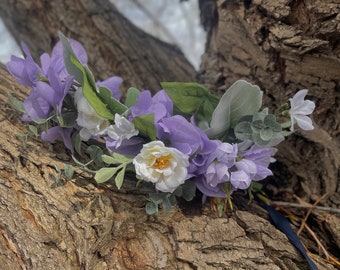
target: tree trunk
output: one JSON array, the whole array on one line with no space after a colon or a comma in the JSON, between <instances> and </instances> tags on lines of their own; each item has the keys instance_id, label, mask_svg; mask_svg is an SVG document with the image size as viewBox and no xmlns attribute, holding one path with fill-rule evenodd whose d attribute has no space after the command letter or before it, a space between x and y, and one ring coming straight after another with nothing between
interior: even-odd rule
<instances>
[{"instance_id":1,"label":"tree trunk","mask_svg":"<svg viewBox=\"0 0 340 270\"><path fill-rule=\"evenodd\" d=\"M195 75L194 69L184 57L181 51L173 46L147 35L132 24L116 10L114 6L107 0L89 1L82 0L68 1L18 0L14 2L7 0L1 2L0 14L8 28L13 34L18 43L24 41L32 51L32 55L36 57L45 52L49 52L53 46L58 41L57 30L62 31L66 36L74 38L85 46L89 52L89 64L97 79L104 79L114 74L123 77L125 87L137 86L142 89L147 88L155 91L160 89L159 81L192 81Z\"/></svg>"},{"instance_id":2,"label":"tree trunk","mask_svg":"<svg viewBox=\"0 0 340 270\"><path fill-rule=\"evenodd\" d=\"M340 132L340 108L339 104L340 96L339 86L340 76L340 67L339 18L340 4L338 0L318 1L311 0L301 1L293 1L289 0L275 1L255 0L257 1L217 1L218 20L210 31L210 36L200 73L200 79L214 91L221 94L235 81L242 78L251 81L259 86L265 92L265 105L274 110L276 105L280 105L287 101L297 90L305 88L309 89L308 96L316 102L317 108L314 114L315 128L314 132L301 132L296 136L291 136L286 142L281 144L277 157L278 161L275 167L276 179L271 179L268 187L276 198L290 200L295 193L307 201L314 201L326 192L328 200L324 204L338 208L340 204ZM283 192L282 186L287 187Z\"/></svg>"},{"instance_id":3,"label":"tree trunk","mask_svg":"<svg viewBox=\"0 0 340 270\"><path fill-rule=\"evenodd\" d=\"M304 260L283 234L268 221L266 214L255 202L248 206L242 197L235 198L236 211L231 213L229 218L219 218L206 206L191 204L150 217L145 214L146 191L138 191L127 183L120 192L109 184L97 185L91 176L79 170L72 180L55 181L56 170L72 162L66 150L58 144L52 146L30 137L24 145L21 134L26 132L18 114L10 107L7 95L11 94L22 100L28 95L29 89L18 86L4 68L0 67L0 250L0 263L3 269L263 269L308 269ZM297 187L306 188L306 176L310 177L312 191L302 189L304 197L318 196L321 192L328 191L330 195L325 204L336 204L338 181L335 177L339 169L339 146L336 142L339 110L334 104L338 102L336 89L340 74L335 74L337 62L335 55L336 44L319 52L317 47L310 51L299 52L299 47L294 46L297 52L285 47L285 38L275 36L275 25L285 25L288 19L280 14L286 10L286 1L280 1L275 11L268 7L265 1L245 1L239 4L234 1L219 1L217 7L218 22L210 23L212 30L199 77L212 89L221 93L233 80L245 78L259 84L266 94L266 103L280 103L300 87L311 88L311 97L317 99L319 111L316 117L317 131L310 134L302 133L287 142L278 159L277 177L295 192ZM37 55L43 51L48 51L55 42L57 29L80 41L90 54L90 66L99 80L115 73L123 77L127 86L158 90L158 81L190 81L194 75L193 70L177 49L143 34L124 19L105 1L62 1L22 0L14 1L4 0L0 8L0 13L16 38L24 40ZM333 68L321 75L313 72L315 66L306 65L315 59L318 65L326 63ZM335 269L319 257L313 256L321 269ZM317 175L305 169L316 159L320 167L313 169ZM339 231L333 228L335 241L339 241ZM332 221L324 220L330 226L338 221L335 216ZM258 35L263 32L263 42L257 41ZM328 87L327 97L321 93ZM324 34L331 44L331 35ZM257 29L262 24L268 28ZM329 16L331 22L337 18ZM328 176L320 173L322 169Z\"/></svg>"}]
</instances>

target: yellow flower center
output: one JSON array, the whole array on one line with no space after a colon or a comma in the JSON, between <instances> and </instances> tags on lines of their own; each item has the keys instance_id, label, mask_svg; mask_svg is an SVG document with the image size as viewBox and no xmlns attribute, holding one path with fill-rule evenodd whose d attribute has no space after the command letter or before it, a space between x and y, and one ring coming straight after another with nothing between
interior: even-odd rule
<instances>
[{"instance_id":1,"label":"yellow flower center","mask_svg":"<svg viewBox=\"0 0 340 270\"><path fill-rule=\"evenodd\" d=\"M152 167L156 169L158 169L162 170L166 168L170 165L170 161L169 160L171 157L171 155L166 155L168 156L162 156L157 158L154 163Z\"/></svg>"}]
</instances>

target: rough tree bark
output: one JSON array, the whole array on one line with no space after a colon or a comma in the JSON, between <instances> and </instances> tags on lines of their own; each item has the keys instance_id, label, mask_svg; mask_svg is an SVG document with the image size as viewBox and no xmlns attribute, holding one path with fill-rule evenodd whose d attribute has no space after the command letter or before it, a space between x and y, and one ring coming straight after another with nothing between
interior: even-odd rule
<instances>
[{"instance_id":1,"label":"rough tree bark","mask_svg":"<svg viewBox=\"0 0 340 270\"><path fill-rule=\"evenodd\" d=\"M290 197L297 192L307 201L313 200L328 192L328 204L339 207L340 203L339 189L340 171L339 125L340 113L339 105L340 91L339 85L340 75L340 47L339 43L340 7L339 1L334 0L322 1L294 1L290 0L274 1L257 0L253 1L217 1L218 20L210 31L210 39L200 72L200 77L203 82L218 93L222 93L231 83L240 78L245 78L260 86L265 93L265 104L273 110L275 105L279 105L288 100L297 90L305 88L309 89L308 97L316 102L317 108L314 114L316 130L307 133L301 132L298 136L294 136L281 145L278 155L278 175L284 176L277 181L287 183L287 190L282 196Z\"/></svg>"},{"instance_id":2,"label":"rough tree bark","mask_svg":"<svg viewBox=\"0 0 340 270\"><path fill-rule=\"evenodd\" d=\"M249 206L241 200L235 202L238 209L228 218L218 218L202 205L196 204L189 209L177 208L170 212L148 217L143 208L146 199L145 192L136 190L128 184L119 192L110 185L97 185L89 175L80 172L71 180L55 183L56 165L60 168L71 161L65 149L58 144L52 146L32 137L24 146L18 134L26 131L18 116L7 102L9 92L23 101L30 90L18 86L1 65L0 74L0 263L4 269L308 269L304 261L284 235L272 226L263 210L254 203ZM216 10L210 13L218 15L216 23L205 22L212 27L206 55L200 72L200 79L214 91L222 92L236 79L245 78L259 84L265 91L267 104L284 100L300 87L311 89L311 97L318 100L317 131L311 134L302 133L286 143L278 159L277 178L285 182L289 195L302 189L304 197L313 199L325 191L329 192L328 205L337 204L339 157L338 132L339 110L335 103L339 101L338 44L335 40L339 35L339 29L333 29L331 24L340 19L332 15L335 7L325 12L331 16L326 17L321 13L305 12L313 7L304 0L305 6L298 5L299 1L279 1L273 6L270 1L218 1ZM0 9L0 15L17 40L24 40L37 55L43 51L49 51L56 40L56 31L60 30L83 43L90 55L90 65L98 79L102 79L114 73L126 79L126 85L157 90L159 80L188 81L193 79L194 71L177 49L151 38L132 26L106 1L84 1L3 0ZM304 14L324 26L313 29L322 33L319 39L302 27L299 14ZM339 247L339 230L334 228L337 218L323 221L330 227ZM334 269L331 265L314 256L321 269ZM316 73L315 65L330 68ZM307 177L311 177L308 185L312 190L306 190ZM311 171L312 161L319 166ZM295 8L301 12L290 15ZM324 6L318 2L315 7Z\"/></svg>"}]
</instances>

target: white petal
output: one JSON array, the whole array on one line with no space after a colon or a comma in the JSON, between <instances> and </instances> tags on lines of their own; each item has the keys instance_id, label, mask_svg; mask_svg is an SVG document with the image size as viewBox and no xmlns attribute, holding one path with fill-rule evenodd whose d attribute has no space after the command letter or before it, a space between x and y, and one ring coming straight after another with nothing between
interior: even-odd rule
<instances>
[{"instance_id":1,"label":"white petal","mask_svg":"<svg viewBox=\"0 0 340 270\"><path fill-rule=\"evenodd\" d=\"M295 116L295 118L297 122L297 124L301 129L306 130L313 130L314 128L312 122L312 121L308 116L298 115L299 116Z\"/></svg>"}]
</instances>

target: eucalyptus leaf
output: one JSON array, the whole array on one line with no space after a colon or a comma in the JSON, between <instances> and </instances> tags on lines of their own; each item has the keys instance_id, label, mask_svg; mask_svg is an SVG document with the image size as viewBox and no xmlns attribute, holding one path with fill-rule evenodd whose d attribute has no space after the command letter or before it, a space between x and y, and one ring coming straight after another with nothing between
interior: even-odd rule
<instances>
[{"instance_id":1,"label":"eucalyptus leaf","mask_svg":"<svg viewBox=\"0 0 340 270\"><path fill-rule=\"evenodd\" d=\"M118 163L117 162L117 159L111 156L107 155L102 155L101 157L103 162L109 165L114 164Z\"/></svg>"},{"instance_id":2,"label":"eucalyptus leaf","mask_svg":"<svg viewBox=\"0 0 340 270\"><path fill-rule=\"evenodd\" d=\"M64 164L64 171L65 175L68 179L72 179L73 175L74 175L75 169L72 165L68 164Z\"/></svg>"},{"instance_id":3,"label":"eucalyptus leaf","mask_svg":"<svg viewBox=\"0 0 340 270\"><path fill-rule=\"evenodd\" d=\"M260 132L260 136L263 141L267 141L271 140L274 134L274 132L269 128L264 128L266 129L262 129Z\"/></svg>"},{"instance_id":4,"label":"eucalyptus leaf","mask_svg":"<svg viewBox=\"0 0 340 270\"><path fill-rule=\"evenodd\" d=\"M121 154L114 152L111 154L112 156L116 161L116 162L120 163L124 163L126 164L132 162L132 159Z\"/></svg>"},{"instance_id":5,"label":"eucalyptus leaf","mask_svg":"<svg viewBox=\"0 0 340 270\"><path fill-rule=\"evenodd\" d=\"M9 94L9 98L10 102L14 109L22 113L25 113L26 112L24 106L23 102L13 96L14 95Z\"/></svg>"},{"instance_id":6,"label":"eucalyptus leaf","mask_svg":"<svg viewBox=\"0 0 340 270\"><path fill-rule=\"evenodd\" d=\"M258 86L249 83L243 80L239 80L234 83L225 93L220 100L212 115L212 119L210 124L210 128L206 132L208 136L213 138L221 136L225 132L230 128L234 128L242 117L246 115L252 115L256 113L261 108L262 102L262 97L263 93Z\"/></svg>"},{"instance_id":7,"label":"eucalyptus leaf","mask_svg":"<svg viewBox=\"0 0 340 270\"><path fill-rule=\"evenodd\" d=\"M76 131L75 133L74 131L71 137L71 141L74 148L78 154L82 156L81 145L81 138L79 132L80 131Z\"/></svg>"},{"instance_id":8,"label":"eucalyptus leaf","mask_svg":"<svg viewBox=\"0 0 340 270\"><path fill-rule=\"evenodd\" d=\"M122 168L116 167L110 167L108 168L102 168L97 171L94 177L97 183L102 183L107 181L111 179L117 172L117 171L121 169Z\"/></svg>"},{"instance_id":9,"label":"eucalyptus leaf","mask_svg":"<svg viewBox=\"0 0 340 270\"><path fill-rule=\"evenodd\" d=\"M191 181L185 181L183 185L182 186L182 196L186 201L190 201L195 197L196 191L196 185Z\"/></svg>"},{"instance_id":10,"label":"eucalyptus leaf","mask_svg":"<svg viewBox=\"0 0 340 270\"><path fill-rule=\"evenodd\" d=\"M118 173L115 178L115 183L118 189L120 189L124 181L125 171L125 165Z\"/></svg>"},{"instance_id":11,"label":"eucalyptus leaf","mask_svg":"<svg viewBox=\"0 0 340 270\"><path fill-rule=\"evenodd\" d=\"M252 131L251 124L248 122L244 121L237 124L234 130L234 131L236 138L242 141L246 140L250 140L252 137Z\"/></svg>"},{"instance_id":12,"label":"eucalyptus leaf","mask_svg":"<svg viewBox=\"0 0 340 270\"><path fill-rule=\"evenodd\" d=\"M163 200L162 205L164 210L166 211L170 211L172 209L172 205L170 199L169 201L169 197L164 197Z\"/></svg>"},{"instance_id":13,"label":"eucalyptus leaf","mask_svg":"<svg viewBox=\"0 0 340 270\"><path fill-rule=\"evenodd\" d=\"M87 149L87 153L91 154L90 155L91 160L92 160L99 166L103 165L102 154L103 156L103 149L96 145L90 145Z\"/></svg>"},{"instance_id":14,"label":"eucalyptus leaf","mask_svg":"<svg viewBox=\"0 0 340 270\"><path fill-rule=\"evenodd\" d=\"M156 204L153 202L148 202L145 207L146 212L148 215L152 215L157 213L158 211L158 204Z\"/></svg>"},{"instance_id":15,"label":"eucalyptus leaf","mask_svg":"<svg viewBox=\"0 0 340 270\"><path fill-rule=\"evenodd\" d=\"M28 127L29 131L37 137L39 136L38 130L36 126L30 125L28 125Z\"/></svg>"}]
</instances>

